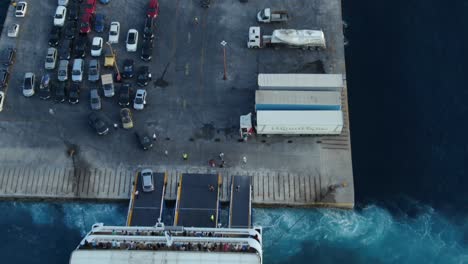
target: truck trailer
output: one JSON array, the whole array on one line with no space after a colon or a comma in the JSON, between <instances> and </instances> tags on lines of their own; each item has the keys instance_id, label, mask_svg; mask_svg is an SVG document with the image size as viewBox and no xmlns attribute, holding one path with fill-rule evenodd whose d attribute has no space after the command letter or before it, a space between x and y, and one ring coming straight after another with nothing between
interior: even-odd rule
<instances>
[{"instance_id":1,"label":"truck trailer","mask_svg":"<svg viewBox=\"0 0 468 264\"><path fill-rule=\"evenodd\" d=\"M336 91L289 91L267 90L257 90L255 96L255 107L256 111L263 110L270 110L274 111L285 110L341 110L341 93Z\"/></svg>"},{"instance_id":2,"label":"truck trailer","mask_svg":"<svg viewBox=\"0 0 468 264\"><path fill-rule=\"evenodd\" d=\"M247 48L258 48L273 47L278 48L282 47L297 48L301 48L305 50L321 50L326 49L326 45L325 38L324 34L322 30L307 30L285 29L279 29L273 30L272 35L262 35L260 27L249 27L249 40L247 44Z\"/></svg>"},{"instance_id":3,"label":"truck trailer","mask_svg":"<svg viewBox=\"0 0 468 264\"><path fill-rule=\"evenodd\" d=\"M260 90L286 90L319 91L341 91L344 86L343 74L268 74L262 73L258 75L258 86Z\"/></svg>"},{"instance_id":4,"label":"truck trailer","mask_svg":"<svg viewBox=\"0 0 468 264\"><path fill-rule=\"evenodd\" d=\"M272 11L271 8L265 8L257 13L257 21L261 23L286 22L289 18L287 11Z\"/></svg>"},{"instance_id":5,"label":"truck trailer","mask_svg":"<svg viewBox=\"0 0 468 264\"><path fill-rule=\"evenodd\" d=\"M337 111L257 111L257 115L256 130L257 134L269 134L292 135L337 135L341 133L343 126L343 114L341 110Z\"/></svg>"}]
</instances>

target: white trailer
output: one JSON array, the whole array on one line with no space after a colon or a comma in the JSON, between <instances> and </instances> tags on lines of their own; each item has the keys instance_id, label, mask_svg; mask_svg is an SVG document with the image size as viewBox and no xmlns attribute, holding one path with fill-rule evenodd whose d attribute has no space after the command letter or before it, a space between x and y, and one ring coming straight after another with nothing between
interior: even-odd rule
<instances>
[{"instance_id":1,"label":"white trailer","mask_svg":"<svg viewBox=\"0 0 468 264\"><path fill-rule=\"evenodd\" d=\"M336 110L341 110L341 93L336 91L290 91L268 90L257 90L255 96L255 108L257 111L262 110L329 110L327 111Z\"/></svg>"},{"instance_id":2,"label":"white trailer","mask_svg":"<svg viewBox=\"0 0 468 264\"><path fill-rule=\"evenodd\" d=\"M289 17L287 11L272 11L271 8L265 8L257 13L257 21L261 23L283 22L284 22L288 21Z\"/></svg>"},{"instance_id":3,"label":"white trailer","mask_svg":"<svg viewBox=\"0 0 468 264\"><path fill-rule=\"evenodd\" d=\"M316 91L341 91L344 86L343 74L265 74L263 73L258 75L258 86L260 90L293 90Z\"/></svg>"},{"instance_id":4,"label":"white trailer","mask_svg":"<svg viewBox=\"0 0 468 264\"><path fill-rule=\"evenodd\" d=\"M262 35L260 27L249 27L249 40L247 44L247 48L256 48L273 47L278 48L282 46L292 48L299 48L313 50L321 50L326 49L326 45L325 38L324 34L322 30L307 30L285 29L281 29L273 30L272 35Z\"/></svg>"},{"instance_id":5,"label":"white trailer","mask_svg":"<svg viewBox=\"0 0 468 264\"><path fill-rule=\"evenodd\" d=\"M298 135L303 135L307 134L314 135L337 135L341 133L343 126L343 116L342 111L257 111L257 123L256 128L257 134L280 134L289 135L293 134Z\"/></svg>"}]
</instances>

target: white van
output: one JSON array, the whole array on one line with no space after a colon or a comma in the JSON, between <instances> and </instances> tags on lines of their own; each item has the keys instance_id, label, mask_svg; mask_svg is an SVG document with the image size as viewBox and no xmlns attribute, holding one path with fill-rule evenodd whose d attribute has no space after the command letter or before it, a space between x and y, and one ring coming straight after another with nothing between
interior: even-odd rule
<instances>
[{"instance_id":1,"label":"white van","mask_svg":"<svg viewBox=\"0 0 468 264\"><path fill-rule=\"evenodd\" d=\"M84 67L84 63L83 59L75 59L73 64L72 73L72 81L77 82L82 82L83 76Z\"/></svg>"}]
</instances>

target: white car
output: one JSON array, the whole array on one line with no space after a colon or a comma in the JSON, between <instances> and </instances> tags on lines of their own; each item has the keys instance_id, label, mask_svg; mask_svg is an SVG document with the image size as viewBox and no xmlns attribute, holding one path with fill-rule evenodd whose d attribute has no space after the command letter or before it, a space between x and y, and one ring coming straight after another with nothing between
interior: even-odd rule
<instances>
[{"instance_id":1,"label":"white car","mask_svg":"<svg viewBox=\"0 0 468 264\"><path fill-rule=\"evenodd\" d=\"M143 110L146 103L146 90L144 89L138 89L135 96L134 101L134 109L139 110Z\"/></svg>"},{"instance_id":2,"label":"white car","mask_svg":"<svg viewBox=\"0 0 468 264\"><path fill-rule=\"evenodd\" d=\"M120 24L121 23L113 21L115 22L111 22L109 30L109 38L108 42L111 43L118 43L119 39L120 29Z\"/></svg>"},{"instance_id":3,"label":"white car","mask_svg":"<svg viewBox=\"0 0 468 264\"><path fill-rule=\"evenodd\" d=\"M54 18L54 25L57 26L63 27L65 23L66 18L66 14L67 10L66 7L62 6L58 6L55 13Z\"/></svg>"},{"instance_id":4,"label":"white car","mask_svg":"<svg viewBox=\"0 0 468 264\"><path fill-rule=\"evenodd\" d=\"M25 17L27 9L27 2L21 1L22 2L18 2L15 9L15 16L18 17Z\"/></svg>"},{"instance_id":5,"label":"white car","mask_svg":"<svg viewBox=\"0 0 468 264\"><path fill-rule=\"evenodd\" d=\"M45 69L51 70L49 69L55 69L57 58L57 49L53 47L49 47L51 48L48 48L46 57L45 62Z\"/></svg>"},{"instance_id":6,"label":"white car","mask_svg":"<svg viewBox=\"0 0 468 264\"><path fill-rule=\"evenodd\" d=\"M8 27L8 37L17 37L19 30L19 24L13 24Z\"/></svg>"},{"instance_id":7,"label":"white car","mask_svg":"<svg viewBox=\"0 0 468 264\"><path fill-rule=\"evenodd\" d=\"M3 106L5 98L5 95L3 91L0 91L0 113L3 109Z\"/></svg>"},{"instance_id":8,"label":"white car","mask_svg":"<svg viewBox=\"0 0 468 264\"><path fill-rule=\"evenodd\" d=\"M84 64L84 60L82 59L75 59L73 63L72 70L72 81L75 82L82 82L83 78Z\"/></svg>"},{"instance_id":9,"label":"white car","mask_svg":"<svg viewBox=\"0 0 468 264\"><path fill-rule=\"evenodd\" d=\"M58 0L58 5L61 6L67 6L69 1L67 0Z\"/></svg>"},{"instance_id":10,"label":"white car","mask_svg":"<svg viewBox=\"0 0 468 264\"><path fill-rule=\"evenodd\" d=\"M101 56L103 44L103 38L99 37L94 37L92 42L91 51L91 56L97 57Z\"/></svg>"},{"instance_id":11,"label":"white car","mask_svg":"<svg viewBox=\"0 0 468 264\"><path fill-rule=\"evenodd\" d=\"M131 29L128 31L126 43L126 48L127 52L135 52L137 51L138 37L138 31L135 29Z\"/></svg>"},{"instance_id":12,"label":"white car","mask_svg":"<svg viewBox=\"0 0 468 264\"><path fill-rule=\"evenodd\" d=\"M35 77L34 73L30 72L26 72L28 73L25 73L23 85L23 95L26 97L30 97L34 95L35 93Z\"/></svg>"}]
</instances>

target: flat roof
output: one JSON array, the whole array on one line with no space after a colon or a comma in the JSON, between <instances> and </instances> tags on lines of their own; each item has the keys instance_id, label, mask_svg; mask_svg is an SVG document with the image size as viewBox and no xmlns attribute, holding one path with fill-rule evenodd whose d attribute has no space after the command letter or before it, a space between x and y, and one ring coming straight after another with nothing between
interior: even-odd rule
<instances>
[{"instance_id":1,"label":"flat roof","mask_svg":"<svg viewBox=\"0 0 468 264\"><path fill-rule=\"evenodd\" d=\"M178 209L176 213L175 221L174 225L190 227L216 227L217 221L216 221L218 206L218 174L183 174L181 177L181 186L179 190L178 201ZM213 214L215 217L215 221L210 220ZM213 192L209 188L210 185L214 187Z\"/></svg>"},{"instance_id":2,"label":"flat roof","mask_svg":"<svg viewBox=\"0 0 468 264\"><path fill-rule=\"evenodd\" d=\"M258 75L258 86L261 87L311 87L334 88L344 88L343 74L307 74L301 73L297 74L274 74L262 73Z\"/></svg>"},{"instance_id":3,"label":"flat roof","mask_svg":"<svg viewBox=\"0 0 468 264\"><path fill-rule=\"evenodd\" d=\"M255 94L255 104L277 104L282 105L286 104L299 105L337 105L341 106L341 92L333 91L290 91L268 90L257 90Z\"/></svg>"},{"instance_id":4,"label":"flat roof","mask_svg":"<svg viewBox=\"0 0 468 264\"><path fill-rule=\"evenodd\" d=\"M308 125L312 124L323 125L343 125L343 115L342 111L318 111L312 110L310 111L257 111L257 121L258 125Z\"/></svg>"},{"instance_id":5,"label":"flat roof","mask_svg":"<svg viewBox=\"0 0 468 264\"><path fill-rule=\"evenodd\" d=\"M141 173L138 173L136 184L137 189L139 194L135 197L133 206L133 210L131 213L130 226L154 226L157 222L162 212L161 205L164 198L163 195L165 188L164 184L165 174L163 173L153 173L153 180L155 189L151 192L144 192L142 188L142 180Z\"/></svg>"},{"instance_id":6,"label":"flat roof","mask_svg":"<svg viewBox=\"0 0 468 264\"><path fill-rule=\"evenodd\" d=\"M121 250L84 250L80 249L73 252L70 259L70 264L155 264L163 263L168 264L178 264L187 263L194 264L201 263L205 264L210 263L239 264L239 263L248 264L256 264L261 263L260 257L254 253L239 253L217 252L169 251L143 251Z\"/></svg>"},{"instance_id":7,"label":"flat roof","mask_svg":"<svg viewBox=\"0 0 468 264\"><path fill-rule=\"evenodd\" d=\"M251 223L251 176L234 176L232 180L231 198L230 207L229 227L244 227L242 228L250 227Z\"/></svg>"}]
</instances>

